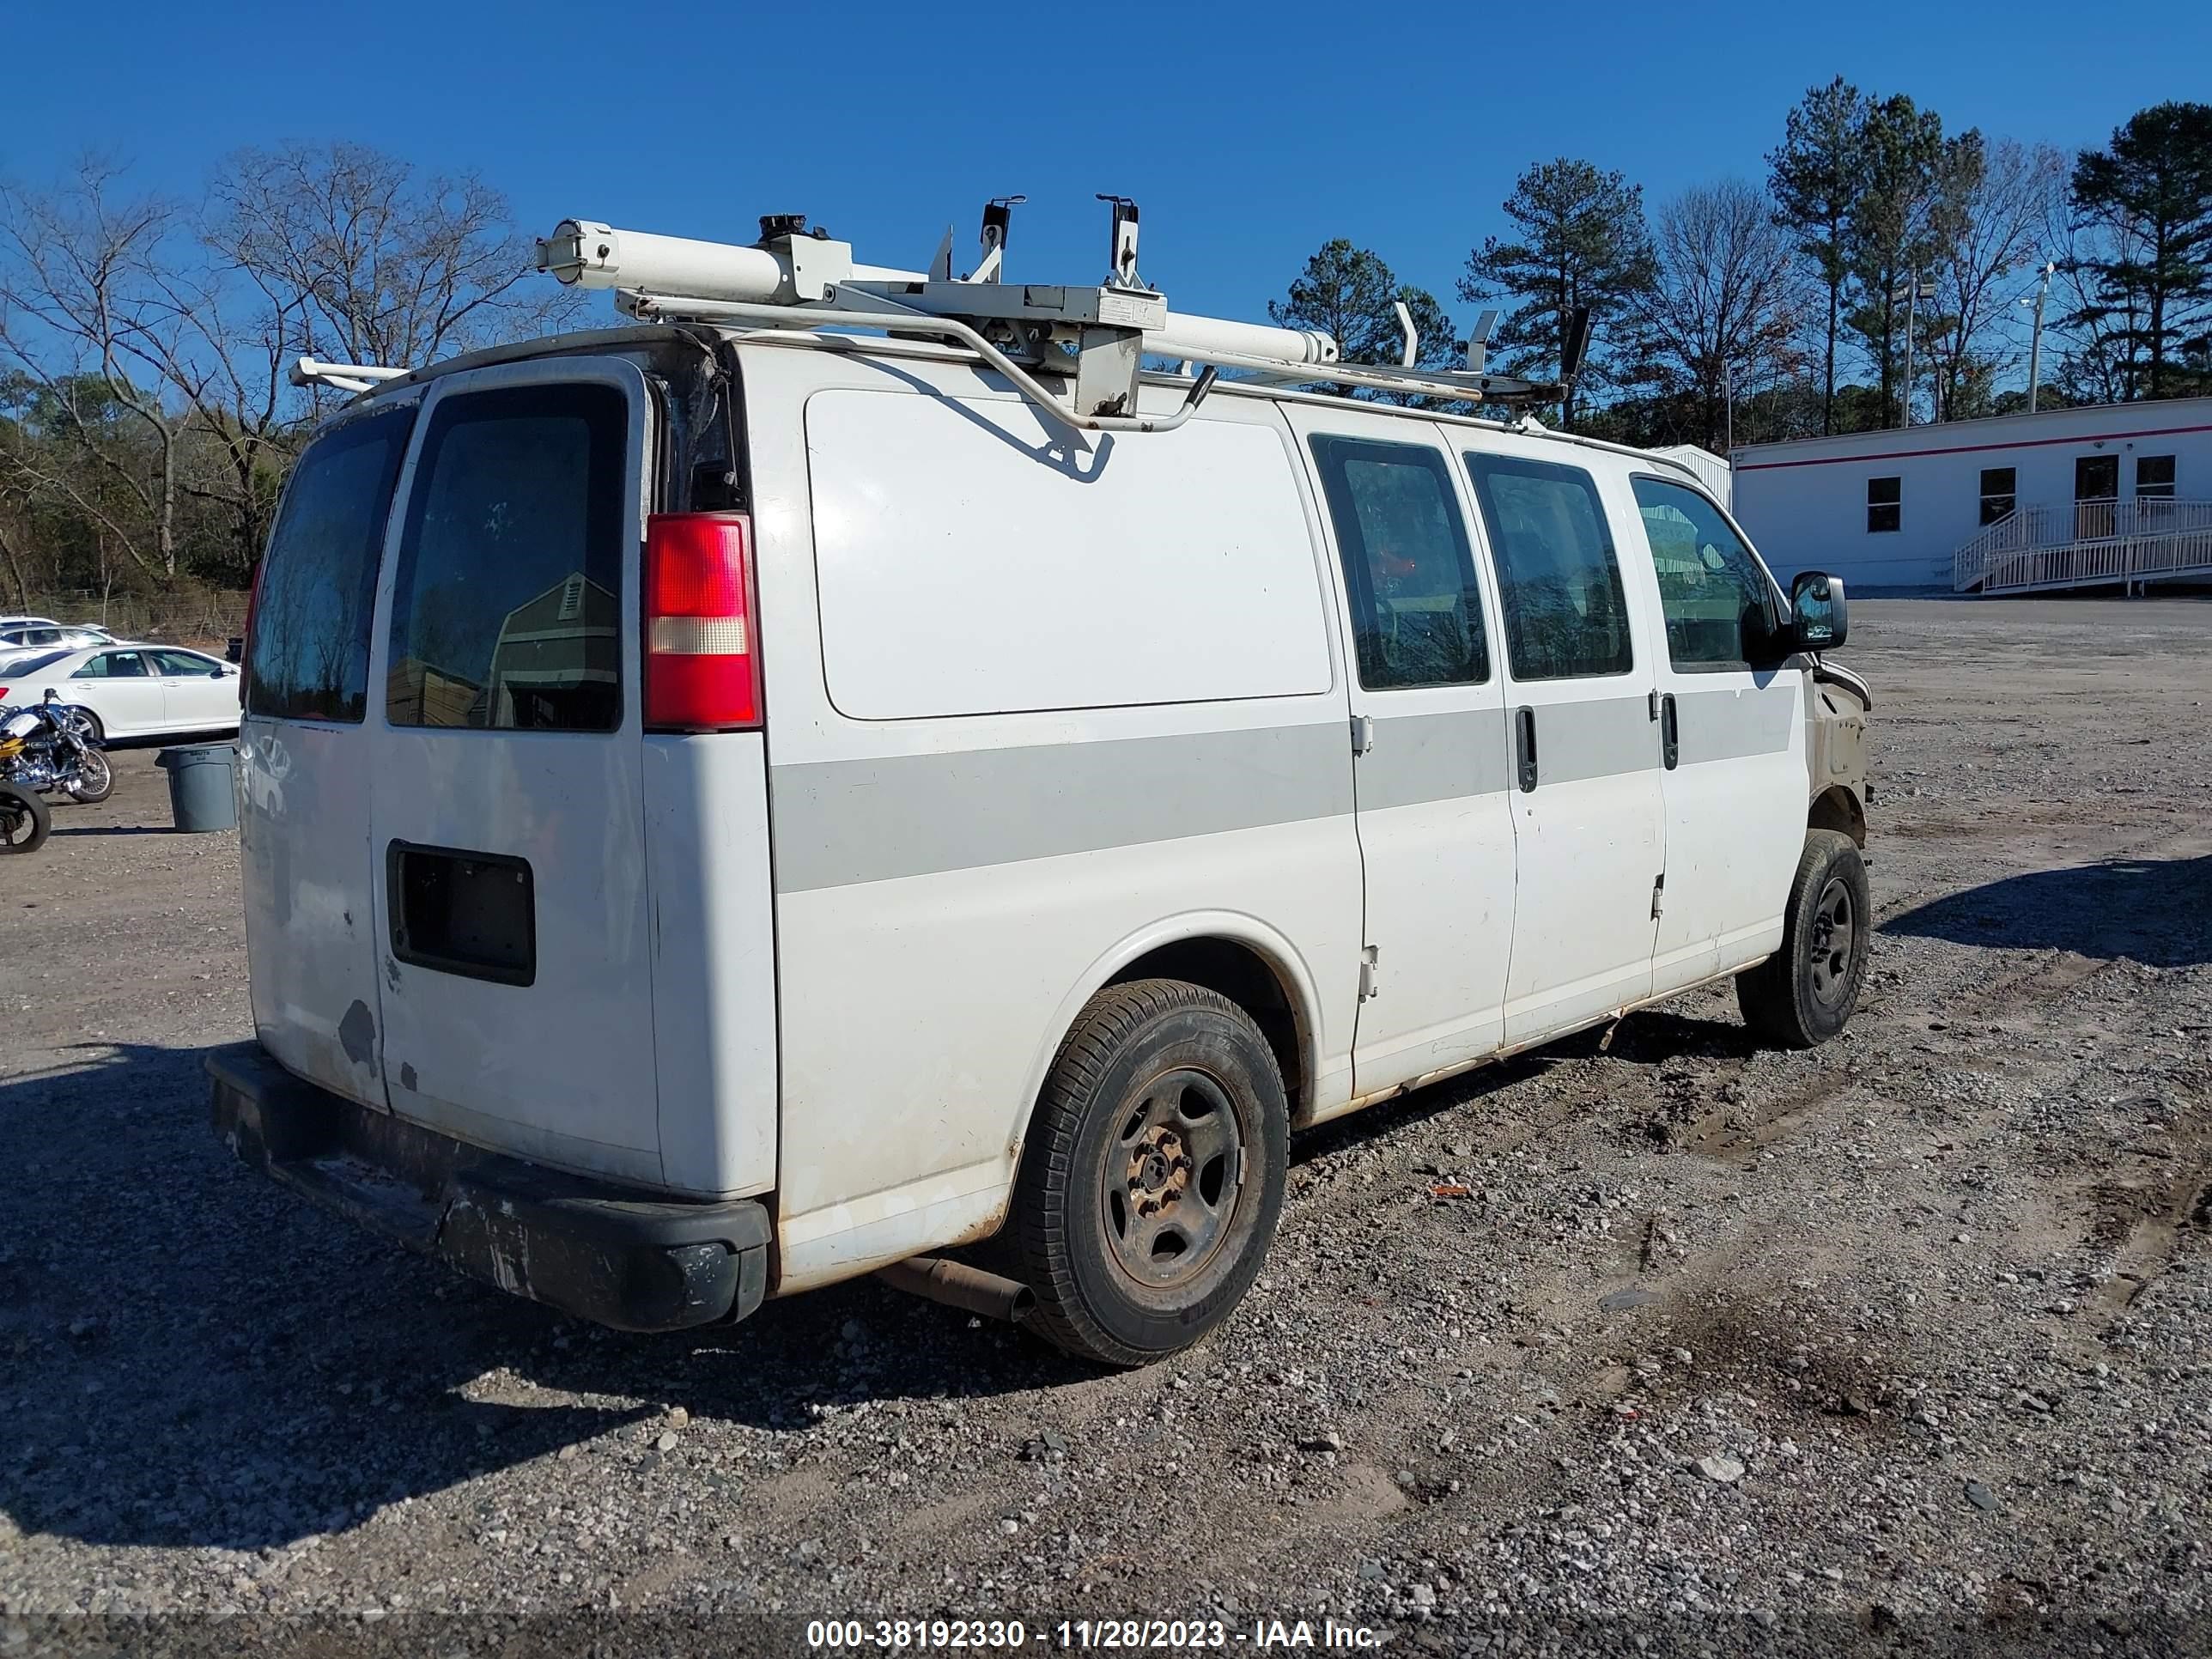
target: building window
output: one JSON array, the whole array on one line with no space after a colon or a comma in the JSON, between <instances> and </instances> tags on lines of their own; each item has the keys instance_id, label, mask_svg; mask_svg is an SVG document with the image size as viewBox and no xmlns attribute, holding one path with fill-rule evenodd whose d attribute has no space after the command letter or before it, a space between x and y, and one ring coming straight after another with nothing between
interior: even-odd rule
<instances>
[{"instance_id":1,"label":"building window","mask_svg":"<svg viewBox=\"0 0 2212 1659\"><path fill-rule=\"evenodd\" d=\"M2173 455L2137 457L2136 470L2136 494L2138 498L2174 499L2176 493L2176 459Z\"/></svg>"},{"instance_id":2,"label":"building window","mask_svg":"<svg viewBox=\"0 0 2212 1659\"><path fill-rule=\"evenodd\" d=\"M1984 469L1980 474L1980 525L1988 526L2012 515L2016 505L2016 472L2014 467Z\"/></svg>"},{"instance_id":3,"label":"building window","mask_svg":"<svg viewBox=\"0 0 2212 1659\"><path fill-rule=\"evenodd\" d=\"M1867 529L1869 533L1895 532L1901 530L1901 479L1897 477L1869 478L1867 484Z\"/></svg>"}]
</instances>

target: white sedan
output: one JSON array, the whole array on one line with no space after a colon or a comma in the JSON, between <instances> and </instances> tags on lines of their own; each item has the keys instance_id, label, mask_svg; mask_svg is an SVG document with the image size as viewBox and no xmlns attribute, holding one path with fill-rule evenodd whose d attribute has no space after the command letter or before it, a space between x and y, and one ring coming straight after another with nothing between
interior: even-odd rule
<instances>
[{"instance_id":1,"label":"white sedan","mask_svg":"<svg viewBox=\"0 0 2212 1659\"><path fill-rule=\"evenodd\" d=\"M12 623L0 618L0 666L7 660L43 651L73 650L118 643L118 636L105 629L92 625L66 625L27 619Z\"/></svg>"},{"instance_id":2,"label":"white sedan","mask_svg":"<svg viewBox=\"0 0 2212 1659\"><path fill-rule=\"evenodd\" d=\"M0 665L0 705L26 706L40 702L50 687L62 702L89 714L100 741L234 731L240 726L241 683L238 667L200 653L173 647L131 643L46 654Z\"/></svg>"}]
</instances>

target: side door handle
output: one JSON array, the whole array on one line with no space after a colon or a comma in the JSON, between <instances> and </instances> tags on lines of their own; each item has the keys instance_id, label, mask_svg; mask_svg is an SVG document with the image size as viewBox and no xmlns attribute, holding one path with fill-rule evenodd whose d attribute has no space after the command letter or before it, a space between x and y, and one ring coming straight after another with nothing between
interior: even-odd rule
<instances>
[{"instance_id":1,"label":"side door handle","mask_svg":"<svg viewBox=\"0 0 2212 1659\"><path fill-rule=\"evenodd\" d=\"M1667 769L1674 769L1678 766L1680 746L1676 697L1672 693L1662 696L1661 706L1661 729L1663 767Z\"/></svg>"},{"instance_id":2,"label":"side door handle","mask_svg":"<svg viewBox=\"0 0 2212 1659\"><path fill-rule=\"evenodd\" d=\"M1536 789L1540 775L1538 759L1535 712L1533 708L1523 706L1516 712L1516 746L1519 789L1525 793Z\"/></svg>"}]
</instances>

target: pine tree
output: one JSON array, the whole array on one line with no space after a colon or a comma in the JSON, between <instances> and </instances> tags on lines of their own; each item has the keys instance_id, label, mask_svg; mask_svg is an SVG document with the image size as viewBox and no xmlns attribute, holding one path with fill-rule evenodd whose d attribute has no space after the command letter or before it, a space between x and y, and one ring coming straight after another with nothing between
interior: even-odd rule
<instances>
[{"instance_id":1,"label":"pine tree","mask_svg":"<svg viewBox=\"0 0 2212 1659\"><path fill-rule=\"evenodd\" d=\"M2209 380L2204 368L2212 353L2212 105L2169 102L2140 111L2117 130L2106 149L2081 152L2074 170L2071 195L2081 215L2100 222L2107 233L2078 264L2087 298L2066 322L2076 329L2111 334L2131 360L2146 363L2145 390L2151 398L2191 393Z\"/></svg>"},{"instance_id":2,"label":"pine tree","mask_svg":"<svg viewBox=\"0 0 2212 1659\"><path fill-rule=\"evenodd\" d=\"M1469 255L1457 293L1470 303L1510 296L1521 299L1493 337L1501 350L1516 354L1500 364L1505 371L1541 380L1558 374L1567 321L1579 306L1590 310L1593 344L1581 381L1601 387L1619 386L1632 375L1638 349L1633 322L1656 278L1656 264L1638 186L1583 161L1562 158L1532 167L1521 176L1503 209L1520 229L1519 239L1508 242L1492 236ZM1569 386L1563 401L1561 422L1571 428L1576 416L1577 386Z\"/></svg>"},{"instance_id":3,"label":"pine tree","mask_svg":"<svg viewBox=\"0 0 2212 1659\"><path fill-rule=\"evenodd\" d=\"M1404 302L1419 336L1418 366L1436 368L1456 366L1459 350L1450 317L1428 291L1401 282L1378 255L1340 237L1323 245L1309 260L1283 301L1269 302L1269 317L1280 325L1324 331L1338 343L1341 362L1373 365L1400 363L1405 336L1395 305ZM1336 390L1347 394L1355 389L1340 384Z\"/></svg>"},{"instance_id":4,"label":"pine tree","mask_svg":"<svg viewBox=\"0 0 2212 1659\"><path fill-rule=\"evenodd\" d=\"M1788 115L1784 143L1768 155L1770 189L1776 201L1778 221L1797 235L1799 252L1812 266L1827 295L1821 414L1822 434L1834 430L1837 346L1851 269L1846 236L1865 185L1863 155L1868 100L1839 76L1825 88L1813 88Z\"/></svg>"}]
</instances>

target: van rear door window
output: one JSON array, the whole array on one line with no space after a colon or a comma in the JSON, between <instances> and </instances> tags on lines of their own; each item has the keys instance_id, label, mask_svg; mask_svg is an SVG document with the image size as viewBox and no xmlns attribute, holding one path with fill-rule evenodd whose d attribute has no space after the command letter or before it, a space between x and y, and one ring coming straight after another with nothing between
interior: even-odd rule
<instances>
[{"instance_id":1,"label":"van rear door window","mask_svg":"<svg viewBox=\"0 0 2212 1659\"><path fill-rule=\"evenodd\" d=\"M347 422L315 441L295 467L265 558L255 611L248 696L249 713L270 718L360 723L364 714L374 592L391 501L415 416L412 408L398 408Z\"/></svg>"},{"instance_id":2,"label":"van rear door window","mask_svg":"<svg viewBox=\"0 0 2212 1659\"><path fill-rule=\"evenodd\" d=\"M628 414L624 394L615 386L571 383L455 395L437 404L422 447L395 575L386 684L387 715L393 726L580 732L614 731L623 715L622 585L626 544L622 524Z\"/></svg>"}]
</instances>

